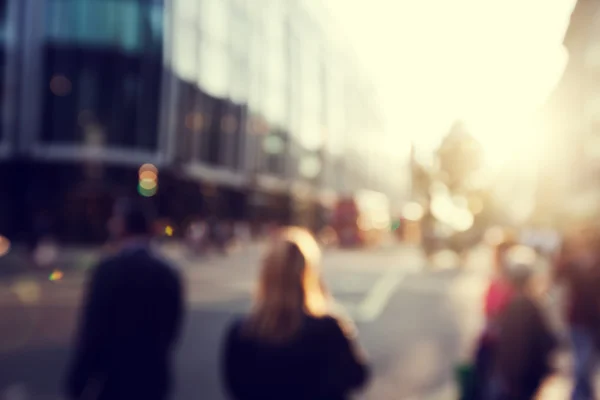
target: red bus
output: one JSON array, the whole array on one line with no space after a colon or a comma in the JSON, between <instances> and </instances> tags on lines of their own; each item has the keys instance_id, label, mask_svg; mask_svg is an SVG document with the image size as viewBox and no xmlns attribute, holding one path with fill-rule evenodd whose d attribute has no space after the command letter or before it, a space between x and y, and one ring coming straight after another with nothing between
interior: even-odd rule
<instances>
[{"instance_id":1,"label":"red bus","mask_svg":"<svg viewBox=\"0 0 600 400\"><path fill-rule=\"evenodd\" d=\"M335 231L338 239L339 244L343 247L351 247L378 244L389 230L391 221L389 200L384 194L377 192L361 190L353 196L340 199L337 203L333 213L331 225Z\"/></svg>"}]
</instances>

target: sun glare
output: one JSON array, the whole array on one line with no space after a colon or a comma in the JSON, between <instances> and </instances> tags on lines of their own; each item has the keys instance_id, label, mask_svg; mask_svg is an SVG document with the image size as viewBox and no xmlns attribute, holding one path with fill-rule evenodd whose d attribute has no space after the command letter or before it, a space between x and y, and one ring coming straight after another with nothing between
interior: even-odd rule
<instances>
[{"instance_id":1,"label":"sun glare","mask_svg":"<svg viewBox=\"0 0 600 400\"><path fill-rule=\"evenodd\" d=\"M446 132L445 128L458 118L464 118L478 127L474 134L483 144L489 164L496 166L514 158L534 155L542 136L531 132L529 119L543 103L560 77L567 58L561 44L575 0L456 0L398 1L376 0L368 2L354 2L332 0L326 3L360 56L361 62L372 75L385 107L388 127L399 139L409 136L426 149L432 148ZM383 41L386 45L372 46Z\"/></svg>"},{"instance_id":2,"label":"sun glare","mask_svg":"<svg viewBox=\"0 0 600 400\"><path fill-rule=\"evenodd\" d=\"M485 166L494 170L502 168L507 164L524 161L528 161L528 168L534 169L537 168L537 162L542 153L544 147L540 145L540 141L543 140L540 130L532 118L514 118L503 121L491 119L469 124L470 129L483 148Z\"/></svg>"}]
</instances>

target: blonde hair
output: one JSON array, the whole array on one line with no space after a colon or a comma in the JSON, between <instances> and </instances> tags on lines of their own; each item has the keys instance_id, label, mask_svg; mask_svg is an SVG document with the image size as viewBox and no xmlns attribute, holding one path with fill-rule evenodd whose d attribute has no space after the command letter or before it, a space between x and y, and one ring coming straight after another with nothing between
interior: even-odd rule
<instances>
[{"instance_id":1,"label":"blonde hair","mask_svg":"<svg viewBox=\"0 0 600 400\"><path fill-rule=\"evenodd\" d=\"M318 268L320 260L320 249L313 236L304 229L292 227L284 229L277 234L270 244L264 257L253 308L247 326L250 334L261 339L274 342L284 341L293 337L301 327L305 315L316 316L323 316L327 314L330 302Z\"/></svg>"}]
</instances>

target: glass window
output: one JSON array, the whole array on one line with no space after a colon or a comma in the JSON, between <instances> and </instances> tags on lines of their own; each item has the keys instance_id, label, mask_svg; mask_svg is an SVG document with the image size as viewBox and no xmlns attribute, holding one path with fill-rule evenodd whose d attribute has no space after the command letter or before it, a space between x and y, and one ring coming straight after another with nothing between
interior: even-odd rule
<instances>
[{"instance_id":1,"label":"glass window","mask_svg":"<svg viewBox=\"0 0 600 400\"><path fill-rule=\"evenodd\" d=\"M195 21L198 16L200 5L201 0L174 0L174 4L175 14L178 21L184 20L188 20Z\"/></svg>"},{"instance_id":2,"label":"glass window","mask_svg":"<svg viewBox=\"0 0 600 400\"><path fill-rule=\"evenodd\" d=\"M132 2L124 2L120 5L118 14L114 15L116 25L114 30L116 42L124 49L132 52L143 48L143 39L142 32L148 30L149 26L145 26L149 21L143 19L140 4ZM88 31L90 30L85 28L81 31Z\"/></svg>"},{"instance_id":3,"label":"glass window","mask_svg":"<svg viewBox=\"0 0 600 400\"><path fill-rule=\"evenodd\" d=\"M343 153L345 139L344 134L344 122L345 115L344 98L342 80L334 69L330 68L327 81L327 131L327 140L329 152L333 154L339 154Z\"/></svg>"},{"instance_id":4,"label":"glass window","mask_svg":"<svg viewBox=\"0 0 600 400\"><path fill-rule=\"evenodd\" d=\"M300 143L308 150L316 150L323 146L324 142L324 130L322 127L323 96L322 87L320 62L315 47L309 44L305 44L301 62L301 86L300 90L301 102L300 106L301 116Z\"/></svg>"},{"instance_id":5,"label":"glass window","mask_svg":"<svg viewBox=\"0 0 600 400\"><path fill-rule=\"evenodd\" d=\"M197 41L198 33L193 25L191 24L181 22L174 24L174 48L173 63L176 73L182 78L189 81L194 81L198 73L198 60L197 49L198 51Z\"/></svg>"},{"instance_id":6,"label":"glass window","mask_svg":"<svg viewBox=\"0 0 600 400\"><path fill-rule=\"evenodd\" d=\"M225 44L227 42L229 35L228 19L230 10L228 9L229 5L227 0L202 0L200 3L200 29L208 35L212 39Z\"/></svg>"},{"instance_id":7,"label":"glass window","mask_svg":"<svg viewBox=\"0 0 600 400\"><path fill-rule=\"evenodd\" d=\"M76 40L77 8L76 4L74 0L52 0L47 2L46 7L46 34L48 38L54 41L71 41ZM98 20L102 20L106 17L102 15L98 15ZM102 35L103 33L101 29L97 35Z\"/></svg>"},{"instance_id":8,"label":"glass window","mask_svg":"<svg viewBox=\"0 0 600 400\"><path fill-rule=\"evenodd\" d=\"M5 80L5 74L9 65L9 58L13 53L11 51L16 42L14 37L15 31L13 24L13 19L9 19L9 7L8 0L0 0L0 141L2 141L5 129L10 122L14 113L10 111L10 104L5 104L4 100L7 96L6 90L10 90L14 85L7 84ZM11 93L7 94L12 97Z\"/></svg>"},{"instance_id":9,"label":"glass window","mask_svg":"<svg viewBox=\"0 0 600 400\"><path fill-rule=\"evenodd\" d=\"M53 42L84 43L93 45L118 47L125 51L138 53L158 50L162 49L163 25L163 8L161 4L139 0L48 0L46 11L46 34L48 39Z\"/></svg>"},{"instance_id":10,"label":"glass window","mask_svg":"<svg viewBox=\"0 0 600 400\"><path fill-rule=\"evenodd\" d=\"M209 94L213 96L222 98L227 96L229 87L230 68L229 55L225 47L218 43L208 40L200 40L200 53L199 58L200 64L198 70L198 81L201 87Z\"/></svg>"},{"instance_id":11,"label":"glass window","mask_svg":"<svg viewBox=\"0 0 600 400\"><path fill-rule=\"evenodd\" d=\"M282 126L285 124L287 115L287 100L285 94L285 88L279 85L272 85L266 90L265 97L265 108L267 119L272 123Z\"/></svg>"},{"instance_id":12,"label":"glass window","mask_svg":"<svg viewBox=\"0 0 600 400\"><path fill-rule=\"evenodd\" d=\"M284 85L287 81L286 76L287 78L287 66L285 54L279 49L270 49L267 54L266 69L266 75L270 81L278 85Z\"/></svg>"},{"instance_id":13,"label":"glass window","mask_svg":"<svg viewBox=\"0 0 600 400\"><path fill-rule=\"evenodd\" d=\"M264 87L264 102L266 109L267 118L272 122L280 125L284 124L286 120L288 107L287 100L288 83L286 78L287 74L286 68L287 68L286 60L283 53L278 49L270 49L267 54Z\"/></svg>"},{"instance_id":14,"label":"glass window","mask_svg":"<svg viewBox=\"0 0 600 400\"><path fill-rule=\"evenodd\" d=\"M249 52L249 48L248 39L250 32L248 21L246 18L241 17L237 17L231 27L230 33L231 37L231 41L230 42L233 54L236 57L248 57Z\"/></svg>"},{"instance_id":15,"label":"glass window","mask_svg":"<svg viewBox=\"0 0 600 400\"><path fill-rule=\"evenodd\" d=\"M234 60L231 73L231 84L230 97L233 102L238 104L245 103L248 97L250 85L249 82L250 77L249 72L249 68L247 60Z\"/></svg>"},{"instance_id":16,"label":"glass window","mask_svg":"<svg viewBox=\"0 0 600 400\"><path fill-rule=\"evenodd\" d=\"M162 63L160 59L154 60L131 56L114 50L70 48L48 46L45 63L46 78L43 83L44 96L44 119L42 135L44 141L83 144L91 140L95 143L99 142L110 147L155 150L158 142L158 122L160 98L159 94L162 71Z\"/></svg>"},{"instance_id":17,"label":"glass window","mask_svg":"<svg viewBox=\"0 0 600 400\"><path fill-rule=\"evenodd\" d=\"M265 20L264 24L265 34L267 40L270 44L274 44L278 46L282 45L285 39L285 30L284 19L283 15L276 7L268 9L265 15Z\"/></svg>"}]
</instances>

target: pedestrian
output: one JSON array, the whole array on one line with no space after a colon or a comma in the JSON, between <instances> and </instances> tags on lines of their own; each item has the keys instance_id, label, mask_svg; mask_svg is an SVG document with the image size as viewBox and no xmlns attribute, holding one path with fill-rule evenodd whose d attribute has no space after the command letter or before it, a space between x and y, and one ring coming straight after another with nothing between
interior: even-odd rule
<instances>
[{"instance_id":1,"label":"pedestrian","mask_svg":"<svg viewBox=\"0 0 600 400\"><path fill-rule=\"evenodd\" d=\"M140 399L161 400L167 398L171 388L171 354L180 330L183 312L183 295L179 274L169 265L153 254L150 245L152 222L142 206L129 200L117 203L112 221L111 230L119 246L117 254L101 262L94 268L86 295L85 303L80 316L80 325L77 333L74 354L67 372L66 393L68 399L105 400L123 400Z\"/></svg>"},{"instance_id":2,"label":"pedestrian","mask_svg":"<svg viewBox=\"0 0 600 400\"><path fill-rule=\"evenodd\" d=\"M368 365L357 345L354 326L347 320L334 315L335 309L317 269L320 255L318 245L310 233L299 228L287 228L280 231L277 237L272 240L263 263L253 309L247 316L234 322L227 333L224 343L222 362L224 383L230 398L238 400L273 400L346 399L351 392L360 388L368 381Z\"/></svg>"},{"instance_id":3,"label":"pedestrian","mask_svg":"<svg viewBox=\"0 0 600 400\"><path fill-rule=\"evenodd\" d=\"M542 310L538 303L531 286L532 266L519 263L511 266L509 273L512 285L515 291L513 296L508 305L498 317L490 384L488 388L488 398L492 400L533 400L544 381L551 374L550 357L556 346L556 340L548 325Z\"/></svg>"},{"instance_id":4,"label":"pedestrian","mask_svg":"<svg viewBox=\"0 0 600 400\"><path fill-rule=\"evenodd\" d=\"M572 400L589 399L594 398L594 391L592 383L592 376L597 367L598 357L598 338L600 318L600 295L598 291L600 284L600 257L598 257L598 234L591 230L583 230L565 239L555 265L555 278L566 285L567 293L567 301L566 318L574 353L574 385L572 395Z\"/></svg>"},{"instance_id":5,"label":"pedestrian","mask_svg":"<svg viewBox=\"0 0 600 400\"><path fill-rule=\"evenodd\" d=\"M484 395L489 385L490 378L497 339L499 317L513 298L515 291L507 270L508 255L517 243L511 238L507 238L494 248L492 264L495 271L487 290L484 299L485 326L477 342L474 358L474 376L468 383L467 387L463 388L463 399L477 399Z\"/></svg>"},{"instance_id":6,"label":"pedestrian","mask_svg":"<svg viewBox=\"0 0 600 400\"><path fill-rule=\"evenodd\" d=\"M512 250L517 247L516 240L509 238L497 246L494 253L494 273L485 296L484 312L486 317L487 325L486 331L493 335L495 321L509 303L514 293L514 289L507 268L509 264L509 256Z\"/></svg>"}]
</instances>

